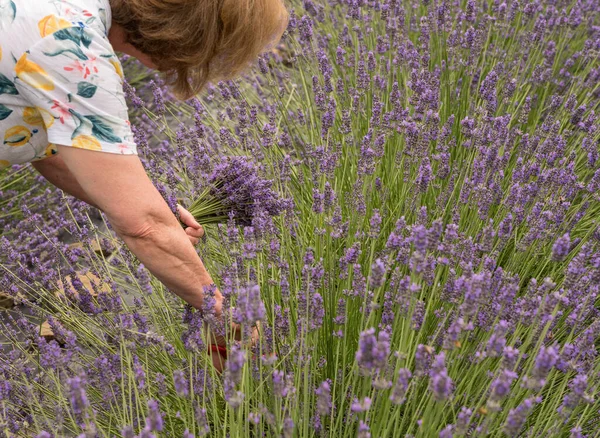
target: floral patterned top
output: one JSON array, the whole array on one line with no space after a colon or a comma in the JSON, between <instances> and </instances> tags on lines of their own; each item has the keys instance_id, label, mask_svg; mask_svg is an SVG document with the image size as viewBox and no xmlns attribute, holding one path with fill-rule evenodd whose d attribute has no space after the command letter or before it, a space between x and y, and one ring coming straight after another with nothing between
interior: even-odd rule
<instances>
[{"instance_id":1,"label":"floral patterned top","mask_svg":"<svg viewBox=\"0 0 600 438\"><path fill-rule=\"evenodd\" d=\"M0 0L0 168L15 164L41 160L56 153L56 144L119 154L137 154L129 122L123 90L123 73L121 65L107 37L110 26L110 7L107 0Z\"/></svg>"}]
</instances>

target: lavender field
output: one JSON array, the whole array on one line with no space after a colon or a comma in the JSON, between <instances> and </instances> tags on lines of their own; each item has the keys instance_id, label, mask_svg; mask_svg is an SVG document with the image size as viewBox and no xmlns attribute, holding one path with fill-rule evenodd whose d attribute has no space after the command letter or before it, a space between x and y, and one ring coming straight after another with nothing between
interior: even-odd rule
<instances>
[{"instance_id":1,"label":"lavender field","mask_svg":"<svg viewBox=\"0 0 600 438\"><path fill-rule=\"evenodd\" d=\"M208 354L204 325L222 330L211 312L211 290L207 289L203 313L191 307L153 278L110 229L102 213L50 186L27 165L0 171L0 295L16 306L0 313L0 438L19 437L374 437L600 437L600 6L597 0L492 0L486 1L306 0L289 2L291 18L282 42L241 79L214 84L195 99L178 103L160 79L132 59L123 58L132 125L144 167L173 210L180 201L206 228L207 239L196 248L225 298L224 307L244 329L243 341L228 341L229 356L223 374L216 373ZM250 325L261 321L261 341L249 347ZM40 323L47 319L52 335L40 336ZM79 276L87 273L97 280L87 287Z\"/></svg>"}]
</instances>

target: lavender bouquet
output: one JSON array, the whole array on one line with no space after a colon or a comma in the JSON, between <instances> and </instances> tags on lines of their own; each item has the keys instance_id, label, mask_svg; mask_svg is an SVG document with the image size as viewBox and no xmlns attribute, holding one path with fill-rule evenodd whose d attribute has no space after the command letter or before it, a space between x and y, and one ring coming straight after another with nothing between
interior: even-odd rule
<instances>
[{"instance_id":1,"label":"lavender bouquet","mask_svg":"<svg viewBox=\"0 0 600 438\"><path fill-rule=\"evenodd\" d=\"M250 225L254 216L261 211L273 217L278 215L284 210L284 203L279 194L272 189L272 182L259 176L257 167L251 160L243 156L226 156L221 159L219 163L215 165L210 175L206 177L206 188L196 196L189 208L190 212L199 223L204 224L227 222L232 215L239 224Z\"/></svg>"}]
</instances>

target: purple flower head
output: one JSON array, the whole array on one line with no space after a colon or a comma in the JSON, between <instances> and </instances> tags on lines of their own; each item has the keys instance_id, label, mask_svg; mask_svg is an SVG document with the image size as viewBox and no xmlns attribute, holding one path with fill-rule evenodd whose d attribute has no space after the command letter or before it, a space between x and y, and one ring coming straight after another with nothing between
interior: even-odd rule
<instances>
[{"instance_id":1,"label":"purple flower head","mask_svg":"<svg viewBox=\"0 0 600 438\"><path fill-rule=\"evenodd\" d=\"M405 368L401 368L398 372L398 376L397 380L394 385L389 398L393 404L398 405L404 403L408 391L410 378L412 377L411 371Z\"/></svg>"},{"instance_id":2,"label":"purple flower head","mask_svg":"<svg viewBox=\"0 0 600 438\"><path fill-rule=\"evenodd\" d=\"M206 408L202 408L198 403L194 407L194 418L196 422L199 435L200 437L209 435L211 430L207 418L207 412Z\"/></svg>"},{"instance_id":3,"label":"purple flower head","mask_svg":"<svg viewBox=\"0 0 600 438\"><path fill-rule=\"evenodd\" d=\"M287 395L287 389L285 385L285 379L284 381L285 373L280 370L274 370L272 374L272 379L275 396L284 397Z\"/></svg>"},{"instance_id":4,"label":"purple flower head","mask_svg":"<svg viewBox=\"0 0 600 438\"><path fill-rule=\"evenodd\" d=\"M356 354L356 359L360 367L369 371L379 371L383 369L387 363L387 360L390 353L390 343L389 334L385 331L380 331L377 337L375 335L375 328L370 328L360 333L359 344L359 348Z\"/></svg>"},{"instance_id":5,"label":"purple flower head","mask_svg":"<svg viewBox=\"0 0 600 438\"><path fill-rule=\"evenodd\" d=\"M385 280L386 270L386 265L382 260L378 258L373 264L371 268L371 272L370 285L373 289L380 287L384 284Z\"/></svg>"},{"instance_id":6,"label":"purple flower head","mask_svg":"<svg viewBox=\"0 0 600 438\"><path fill-rule=\"evenodd\" d=\"M374 209L373 212L372 216L370 220L370 235L373 237L377 237L379 234L381 226L382 220L382 218L378 209Z\"/></svg>"},{"instance_id":7,"label":"purple flower head","mask_svg":"<svg viewBox=\"0 0 600 438\"><path fill-rule=\"evenodd\" d=\"M355 242L351 247L347 249L344 256L340 258L339 263L340 270L341 272L340 276L344 278L347 274L348 265L349 266L356 263L361 253L360 246L360 242Z\"/></svg>"},{"instance_id":8,"label":"purple flower head","mask_svg":"<svg viewBox=\"0 0 600 438\"><path fill-rule=\"evenodd\" d=\"M366 397L361 400L355 399L351 405L351 411L355 413L365 412L369 410L371 406L372 401L370 397Z\"/></svg>"},{"instance_id":9,"label":"purple flower head","mask_svg":"<svg viewBox=\"0 0 600 438\"><path fill-rule=\"evenodd\" d=\"M344 49L340 46L338 46L336 50L336 64L341 67L345 66L345 58L346 50Z\"/></svg>"},{"instance_id":10,"label":"purple flower head","mask_svg":"<svg viewBox=\"0 0 600 438\"><path fill-rule=\"evenodd\" d=\"M498 76L496 72L492 70L486 77L482 83L480 91L482 98L487 101L487 109L490 114L494 113L496 108L496 85L498 80Z\"/></svg>"},{"instance_id":11,"label":"purple flower head","mask_svg":"<svg viewBox=\"0 0 600 438\"><path fill-rule=\"evenodd\" d=\"M568 233L566 233L557 239L553 245L552 250L552 260L556 261L560 261L564 260L570 251L571 243L570 237Z\"/></svg>"},{"instance_id":12,"label":"purple flower head","mask_svg":"<svg viewBox=\"0 0 600 438\"><path fill-rule=\"evenodd\" d=\"M488 408L499 409L499 402L508 396L512 382L519 376L516 373L510 370L504 369L501 373L499 377L495 379L492 383L490 396L488 400Z\"/></svg>"},{"instance_id":13,"label":"purple flower head","mask_svg":"<svg viewBox=\"0 0 600 438\"><path fill-rule=\"evenodd\" d=\"M311 306L310 325L310 330L316 330L322 326L325 313L324 301L320 293L317 292L313 294Z\"/></svg>"},{"instance_id":14,"label":"purple flower head","mask_svg":"<svg viewBox=\"0 0 600 438\"><path fill-rule=\"evenodd\" d=\"M433 349L429 346L419 344L416 351L415 356L415 371L414 373L415 377L420 377L426 375L430 369L433 356Z\"/></svg>"},{"instance_id":15,"label":"purple flower head","mask_svg":"<svg viewBox=\"0 0 600 438\"><path fill-rule=\"evenodd\" d=\"M75 376L67 379L67 383L69 390L69 398L73 412L77 415L82 414L85 410L89 408L90 404L88 400L85 388L86 381L85 377Z\"/></svg>"},{"instance_id":16,"label":"purple flower head","mask_svg":"<svg viewBox=\"0 0 600 438\"><path fill-rule=\"evenodd\" d=\"M121 429L121 433L123 437L124 438L135 438L135 434L133 426L127 425Z\"/></svg>"},{"instance_id":17,"label":"purple flower head","mask_svg":"<svg viewBox=\"0 0 600 438\"><path fill-rule=\"evenodd\" d=\"M0 383L0 401L4 401L8 400L12 393L13 387L13 385L7 380L2 380Z\"/></svg>"},{"instance_id":18,"label":"purple flower head","mask_svg":"<svg viewBox=\"0 0 600 438\"><path fill-rule=\"evenodd\" d=\"M586 438L587 436L582 433L582 427L580 426L576 426L570 430L570 433L569 438Z\"/></svg>"},{"instance_id":19,"label":"purple flower head","mask_svg":"<svg viewBox=\"0 0 600 438\"><path fill-rule=\"evenodd\" d=\"M497 233L499 238L504 239L508 238L512 234L513 228L513 215L509 212L504 219L499 224Z\"/></svg>"},{"instance_id":20,"label":"purple flower head","mask_svg":"<svg viewBox=\"0 0 600 438\"><path fill-rule=\"evenodd\" d=\"M261 298L259 285L253 285L255 286L243 287L238 290L236 307L234 313L234 322L242 324L252 325L259 321L265 320L266 312L265 305Z\"/></svg>"},{"instance_id":21,"label":"purple flower head","mask_svg":"<svg viewBox=\"0 0 600 438\"><path fill-rule=\"evenodd\" d=\"M372 51L369 51L367 55L367 66L369 71L373 71L376 69L377 65L376 57Z\"/></svg>"},{"instance_id":22,"label":"purple flower head","mask_svg":"<svg viewBox=\"0 0 600 438\"><path fill-rule=\"evenodd\" d=\"M293 436L295 425L293 419L289 417L284 418L283 431L283 438L292 438Z\"/></svg>"},{"instance_id":23,"label":"purple flower head","mask_svg":"<svg viewBox=\"0 0 600 438\"><path fill-rule=\"evenodd\" d=\"M432 178L432 169L430 161L428 157L424 157L422 162L419 168L416 182L418 190L422 193L426 192L429 184Z\"/></svg>"},{"instance_id":24,"label":"purple flower head","mask_svg":"<svg viewBox=\"0 0 600 438\"><path fill-rule=\"evenodd\" d=\"M146 429L150 431L155 431L159 432L163 430L163 415L160 410L158 402L152 399L148 401L149 414L146 420Z\"/></svg>"},{"instance_id":25,"label":"purple flower head","mask_svg":"<svg viewBox=\"0 0 600 438\"><path fill-rule=\"evenodd\" d=\"M537 354L534 367L530 376L523 380L527 387L534 389L541 389L546 383L546 378L552 369L557 363L559 356L557 350L553 347L548 347L542 346Z\"/></svg>"},{"instance_id":26,"label":"purple flower head","mask_svg":"<svg viewBox=\"0 0 600 438\"><path fill-rule=\"evenodd\" d=\"M146 384L146 374L144 370L143 365L141 364L137 355L133 355L133 364L134 374L136 379L137 385L139 389L144 389Z\"/></svg>"},{"instance_id":27,"label":"purple flower head","mask_svg":"<svg viewBox=\"0 0 600 438\"><path fill-rule=\"evenodd\" d=\"M594 403L594 398L585 394L588 387L588 376L585 374L577 374L569 383L570 392L564 396L562 405L558 408L558 412L564 417L567 418L572 412L581 402L590 403Z\"/></svg>"},{"instance_id":28,"label":"purple flower head","mask_svg":"<svg viewBox=\"0 0 600 438\"><path fill-rule=\"evenodd\" d=\"M511 346L507 346L509 347L504 347L502 355L502 360L504 368L513 369L519 356L519 350Z\"/></svg>"},{"instance_id":29,"label":"purple flower head","mask_svg":"<svg viewBox=\"0 0 600 438\"><path fill-rule=\"evenodd\" d=\"M443 351L436 355L430 369L430 389L434 395L434 399L440 401L446 400L451 396L454 385L452 379L448 376L445 361L445 353Z\"/></svg>"},{"instance_id":30,"label":"purple flower head","mask_svg":"<svg viewBox=\"0 0 600 438\"><path fill-rule=\"evenodd\" d=\"M272 188L272 181L260 177L256 166L248 157L238 156L232 157L223 157L220 163L215 166L212 173L208 178L208 183L212 194L222 205L222 211L216 212L216 216L228 216L229 211L235 213L234 219L248 226L252 218L260 211L265 211L272 216L277 216L284 210L284 202Z\"/></svg>"},{"instance_id":31,"label":"purple flower head","mask_svg":"<svg viewBox=\"0 0 600 438\"><path fill-rule=\"evenodd\" d=\"M315 390L317 397L317 414L325 416L330 415L332 407L331 392L331 388L330 386L331 382L329 379L322 382L320 386Z\"/></svg>"},{"instance_id":32,"label":"purple flower head","mask_svg":"<svg viewBox=\"0 0 600 438\"><path fill-rule=\"evenodd\" d=\"M324 206L326 211L330 211L331 209L334 205L336 201L337 196L335 191L332 187L328 180L325 184L324 191Z\"/></svg>"},{"instance_id":33,"label":"purple flower head","mask_svg":"<svg viewBox=\"0 0 600 438\"><path fill-rule=\"evenodd\" d=\"M126 97L132 104L134 108L144 108L144 101L140 98L136 92L136 88L132 87L125 78L123 81L123 90Z\"/></svg>"},{"instance_id":34,"label":"purple flower head","mask_svg":"<svg viewBox=\"0 0 600 438\"><path fill-rule=\"evenodd\" d=\"M420 330L425 318L425 302L421 300L417 300L412 314L411 323L411 328L416 331Z\"/></svg>"},{"instance_id":35,"label":"purple flower head","mask_svg":"<svg viewBox=\"0 0 600 438\"><path fill-rule=\"evenodd\" d=\"M301 18L299 26L300 32L300 38L306 43L310 43L313 35L313 24L312 20L309 16L305 15Z\"/></svg>"},{"instance_id":36,"label":"purple flower head","mask_svg":"<svg viewBox=\"0 0 600 438\"><path fill-rule=\"evenodd\" d=\"M439 438L451 438L453 437L453 433L454 427L453 425L449 425L442 429L439 434Z\"/></svg>"},{"instance_id":37,"label":"purple flower head","mask_svg":"<svg viewBox=\"0 0 600 438\"><path fill-rule=\"evenodd\" d=\"M226 364L226 380L234 384L238 384L241 380L243 367L246 361L246 352L240 347L234 344L231 349Z\"/></svg>"},{"instance_id":38,"label":"purple flower head","mask_svg":"<svg viewBox=\"0 0 600 438\"><path fill-rule=\"evenodd\" d=\"M173 374L174 383L177 394L183 397L187 397L189 393L189 383L186 377L186 373L181 370L176 370Z\"/></svg>"},{"instance_id":39,"label":"purple flower head","mask_svg":"<svg viewBox=\"0 0 600 438\"><path fill-rule=\"evenodd\" d=\"M357 438L371 438L370 429L367 423L360 419L359 424Z\"/></svg>"},{"instance_id":40,"label":"purple flower head","mask_svg":"<svg viewBox=\"0 0 600 438\"><path fill-rule=\"evenodd\" d=\"M43 367L56 370L68 364L73 354L71 351L64 351L59 345L57 341L53 339L49 342L44 341L40 342L40 363Z\"/></svg>"},{"instance_id":41,"label":"purple flower head","mask_svg":"<svg viewBox=\"0 0 600 438\"><path fill-rule=\"evenodd\" d=\"M546 378L558 360L558 353L554 347L541 347L535 360L535 366L534 366L531 378L527 380L529 385L538 388L543 387L546 383Z\"/></svg>"},{"instance_id":42,"label":"purple flower head","mask_svg":"<svg viewBox=\"0 0 600 438\"><path fill-rule=\"evenodd\" d=\"M558 358L558 353L554 347L541 347L535 361L535 366L534 371L540 375L547 375L554 365L555 365Z\"/></svg>"},{"instance_id":43,"label":"purple flower head","mask_svg":"<svg viewBox=\"0 0 600 438\"><path fill-rule=\"evenodd\" d=\"M157 116L162 116L165 112L165 105L164 100L163 93L160 87L152 80L151 80L149 84L152 89L154 100L154 108Z\"/></svg>"},{"instance_id":44,"label":"purple flower head","mask_svg":"<svg viewBox=\"0 0 600 438\"><path fill-rule=\"evenodd\" d=\"M428 246L428 235L426 227L422 225L416 225L412 227L411 240L416 250L422 253L426 253Z\"/></svg>"},{"instance_id":45,"label":"purple flower head","mask_svg":"<svg viewBox=\"0 0 600 438\"><path fill-rule=\"evenodd\" d=\"M510 410L504 425L504 432L510 437L514 437L519 436L520 432L528 417L535 405L541 402L541 397L527 398L518 406L515 408Z\"/></svg>"},{"instance_id":46,"label":"purple flower head","mask_svg":"<svg viewBox=\"0 0 600 438\"><path fill-rule=\"evenodd\" d=\"M476 20L476 2L473 0L469 0L467 1L465 17L468 22L473 24Z\"/></svg>"},{"instance_id":47,"label":"purple flower head","mask_svg":"<svg viewBox=\"0 0 600 438\"><path fill-rule=\"evenodd\" d=\"M317 53L317 57L319 66L319 69L322 75L327 78L327 77L331 78L333 71L331 64L327 55L324 50L320 49Z\"/></svg>"},{"instance_id":48,"label":"purple flower head","mask_svg":"<svg viewBox=\"0 0 600 438\"><path fill-rule=\"evenodd\" d=\"M294 383L293 374L286 374L282 371L278 370L274 370L272 374L272 379L274 391L275 395L282 398L295 393L296 389L293 384Z\"/></svg>"},{"instance_id":49,"label":"purple flower head","mask_svg":"<svg viewBox=\"0 0 600 438\"><path fill-rule=\"evenodd\" d=\"M466 434L469 427L469 424L473 415L473 411L463 406L458 414L456 424L456 430L455 430L457 434Z\"/></svg>"},{"instance_id":50,"label":"purple flower head","mask_svg":"<svg viewBox=\"0 0 600 438\"><path fill-rule=\"evenodd\" d=\"M317 213L318 214L323 212L324 210L324 205L323 207L325 197L317 188L313 188L313 204L312 208L313 212Z\"/></svg>"},{"instance_id":51,"label":"purple flower head","mask_svg":"<svg viewBox=\"0 0 600 438\"><path fill-rule=\"evenodd\" d=\"M508 322L502 319L495 327L493 332L488 341L486 348L486 352L487 356L492 357L497 357L501 356L504 350L506 343L506 339L505 337L508 331Z\"/></svg>"}]
</instances>

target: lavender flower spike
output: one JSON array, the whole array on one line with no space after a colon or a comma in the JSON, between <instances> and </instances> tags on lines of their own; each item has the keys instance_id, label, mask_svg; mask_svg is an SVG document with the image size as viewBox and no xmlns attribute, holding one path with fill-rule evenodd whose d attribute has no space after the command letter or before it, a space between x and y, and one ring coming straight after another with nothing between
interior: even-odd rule
<instances>
[{"instance_id":1,"label":"lavender flower spike","mask_svg":"<svg viewBox=\"0 0 600 438\"><path fill-rule=\"evenodd\" d=\"M445 352L441 352L435 356L430 372L430 389L433 393L435 399L439 401L447 400L451 396L454 385L452 379L448 376L445 361Z\"/></svg>"},{"instance_id":2,"label":"lavender flower spike","mask_svg":"<svg viewBox=\"0 0 600 438\"><path fill-rule=\"evenodd\" d=\"M375 335L375 328L370 328L360 334L359 345L359 349L356 354L356 359L360 367L369 371L381 370L386 365L388 357L390 353L390 345L389 334L385 331L381 331L377 338Z\"/></svg>"}]
</instances>

